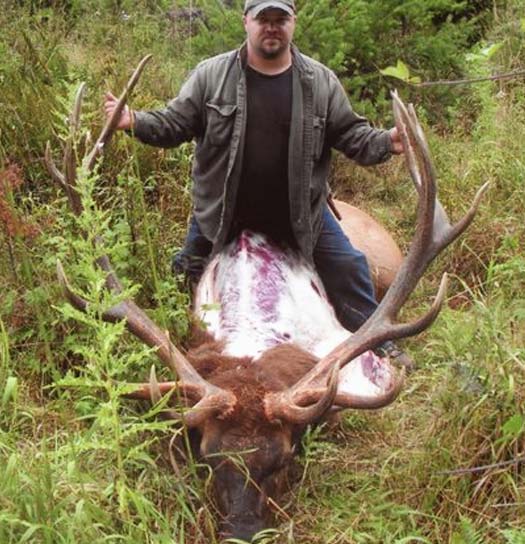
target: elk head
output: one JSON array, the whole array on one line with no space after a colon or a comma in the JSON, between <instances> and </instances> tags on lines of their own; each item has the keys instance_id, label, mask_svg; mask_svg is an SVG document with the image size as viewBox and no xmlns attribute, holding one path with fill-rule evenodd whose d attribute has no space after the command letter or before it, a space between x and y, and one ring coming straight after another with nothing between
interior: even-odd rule
<instances>
[{"instance_id":1,"label":"elk head","mask_svg":"<svg viewBox=\"0 0 525 544\"><path fill-rule=\"evenodd\" d=\"M176 381L158 383L153 369L148 383L139 384L130 397L151 399L154 403L176 388L183 407L171 406L163 411L165 417L176 419L198 434L200 453L213 468L217 501L223 514L222 531L224 535L247 539L267 525L271 507L277 508L275 500L279 497L283 476L294 454L296 445L307 425L321 420L328 412L351 408L362 409L380 408L392 402L400 392L404 375L392 368L387 360L381 360L383 374L389 378L377 384L376 392L369 396L339 387L339 375L362 354L387 340L415 335L429 326L437 316L445 296L446 278L442 280L435 302L427 313L411 323L395 324L396 316L430 263L442 250L465 230L472 220L486 186L479 190L469 211L458 223L451 225L436 196L436 181L428 147L413 109L405 107L395 93L393 98L396 123L403 139L407 164L419 196L417 223L410 248L393 283L376 311L361 328L320 359L293 346L280 344L257 359L225 358L218 347L207 345L186 355L172 343L167 333L162 330L131 300L124 300L106 311L101 318L108 321L125 321L129 331L149 346L156 348L156 354L162 363L172 370ZM67 192L73 213L81 214L82 206L76 189L72 145L66 145L63 173L55 165L47 148L46 160L51 175ZM84 167L91 170L110 138L128 95L149 57L145 57L138 67L120 98L113 117L107 122L92 151L85 156ZM73 292L59 263L58 276L69 302L80 310L86 310L88 303ZM106 256L96 262L105 271L107 288L119 292L121 287ZM78 127L83 86L80 88L71 120L71 127ZM366 365L366 357L356 364Z\"/></svg>"}]
</instances>

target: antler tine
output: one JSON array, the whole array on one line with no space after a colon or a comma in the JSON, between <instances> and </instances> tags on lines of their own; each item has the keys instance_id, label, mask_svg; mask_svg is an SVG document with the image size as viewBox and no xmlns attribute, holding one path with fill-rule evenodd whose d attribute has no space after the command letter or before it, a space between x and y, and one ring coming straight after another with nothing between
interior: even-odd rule
<instances>
[{"instance_id":1,"label":"antler tine","mask_svg":"<svg viewBox=\"0 0 525 544\"><path fill-rule=\"evenodd\" d=\"M321 386L315 389L310 389L306 391L306 395L298 402L293 403L283 402L279 394L270 394L265 397L265 413L268 420L273 421L284 418L297 424L308 424L317 421L325 415L334 403L337 394L338 380L340 367L337 361L331 369L331 373L328 379L326 386Z\"/></svg>"},{"instance_id":2,"label":"antler tine","mask_svg":"<svg viewBox=\"0 0 525 544\"><path fill-rule=\"evenodd\" d=\"M395 120L404 144L406 162L414 184L419 193L421 189L421 177L415 150L419 150L419 162L423 164L424 170L434 181L436 177L435 171L426 137L417 117L414 107L411 103L406 107L399 97L397 92L393 90L392 95ZM485 182L478 190L468 211L455 225L451 225L450 221L446 212L436 196L433 227L432 231L435 243L444 244L439 247L445 247L466 230L472 221L478 209L483 195L491 182ZM404 127L408 126L410 132L408 136Z\"/></svg>"},{"instance_id":3,"label":"antler tine","mask_svg":"<svg viewBox=\"0 0 525 544\"><path fill-rule=\"evenodd\" d=\"M67 186L65 178L62 172L58 168L55 163L52 157L50 144L48 141L46 144L44 161L49 172L54 181L60 185L67 193Z\"/></svg>"},{"instance_id":4,"label":"antler tine","mask_svg":"<svg viewBox=\"0 0 525 544\"><path fill-rule=\"evenodd\" d=\"M392 92L394 114L395 122L402 139L405 151L405 157L408 168L415 187L420 195L422 188L421 172L418 163L424 162L425 170L430 177L435 181L436 176L434 167L431 159L431 155L427 141L421 126L418 121L416 113L412 104L409 104L407 109L398 96L397 91ZM442 226L450 224L447 214L438 199L436 194L436 199L434 205L434 223L433 228L435 233L439 234L442 230ZM406 128L407 124L409 128L409 134L407 134ZM416 156L416 149L420 152Z\"/></svg>"},{"instance_id":5,"label":"antler tine","mask_svg":"<svg viewBox=\"0 0 525 544\"><path fill-rule=\"evenodd\" d=\"M85 92L86 86L85 82L82 82L77 90L75 98L74 105L69 117L69 135L66 141L63 162L63 169L66 185L65 189L72 210L78 217L82 212L82 205L81 200L76 188L77 171L76 148L76 140L78 131L80 127L80 123L82 104Z\"/></svg>"},{"instance_id":6,"label":"antler tine","mask_svg":"<svg viewBox=\"0 0 525 544\"><path fill-rule=\"evenodd\" d=\"M46 164L53 178L64 188L69 196L74 194L77 202L71 206L75 214L79 215L82 211L81 203L75 190L77 168L74 151L74 138L79 128L82 103L86 84L82 82L77 91L73 108L69 118L70 133L66 143L66 149L64 155L64 173L60 172L52 160L50 151L46 150ZM104 125L96 142L89 153L85 156L84 165L88 172L92 171L98 158L115 131L121 114L128 98L136 85L147 63L153 57L149 53L139 63L118 100L114 112Z\"/></svg>"},{"instance_id":7,"label":"antler tine","mask_svg":"<svg viewBox=\"0 0 525 544\"><path fill-rule=\"evenodd\" d=\"M81 115L82 103L85 91L86 86L85 82L82 82L77 91L75 99L74 106L71 112L69 119L69 124L71 129L74 133L78 133L81 125Z\"/></svg>"},{"instance_id":8,"label":"antler tine","mask_svg":"<svg viewBox=\"0 0 525 544\"><path fill-rule=\"evenodd\" d=\"M150 372L150 379L148 383L134 384L135 390L124 395L127 398L138 400L149 400L153 403L157 403L161 400L162 396L170 394L175 390L180 391L185 398L197 396L202 398L192 407L181 412L174 409L165 409L161 412L165 418L182 421L189 428L197 426L201 424L211 416L221 414L223 418L232 408L232 402L235 402L233 395L225 397L222 390L213 386L206 391L207 394L203 395L201 388L192 383L176 382L164 382L158 383L154 366L152 366ZM206 388L209 384L206 381Z\"/></svg>"},{"instance_id":9,"label":"antler tine","mask_svg":"<svg viewBox=\"0 0 525 544\"><path fill-rule=\"evenodd\" d=\"M398 339L416 334L429 327L439 313L445 297L447 278L443 276L434 304L423 316L413 322L396 324L394 319L433 259L466 229L473 219L488 184L483 185L478 191L468 212L453 227L449 221L447 215L437 199L436 177L427 143L413 108L407 110L397 94L393 92L393 105L396 124L404 145L406 162L419 196L416 229L408 252L390 288L374 313L359 330L317 363L313 369L293 386L284 392L269 394L265 400L267 412L274 418L284 418L295 422L300 419L305 402L313 402L312 392L320 387L326 375L335 364L342 367L359 355L390 339ZM404 374L402 373L382 397L377 397L373 407L380 407L393 401L401 389ZM345 407L369 408L372 401L355 397L354 400L346 398Z\"/></svg>"},{"instance_id":10,"label":"antler tine","mask_svg":"<svg viewBox=\"0 0 525 544\"><path fill-rule=\"evenodd\" d=\"M152 365L150 370L149 389L150 400L152 404L157 404L162 398L162 393L158 382L154 365ZM163 417L167 419L178 419L179 417L175 410L168 409L164 409L162 413Z\"/></svg>"},{"instance_id":11,"label":"antler tine","mask_svg":"<svg viewBox=\"0 0 525 544\"><path fill-rule=\"evenodd\" d=\"M69 123L70 131L66 143L64 152L63 165L64 169L62 173L53 161L50 144L47 141L45 153L45 162L51 176L62 188L66 193L71 210L76 217L80 216L83 210L83 206L76 187L77 171L77 167L75 151L75 140L80 126L82 103L84 97L86 86L83 81L77 90L73 107L69 117ZM108 257L104 255L97 259L97 263L100 268L107 272L106 284L109 289L117 293L122 292L122 286L113 271ZM97 237L94 243L100 243L100 239Z\"/></svg>"},{"instance_id":12,"label":"antler tine","mask_svg":"<svg viewBox=\"0 0 525 544\"><path fill-rule=\"evenodd\" d=\"M103 313L102 318L107 321L114 322L126 319L126 326L131 333L150 347L157 348L156 355L172 372L180 381L180 387L185 390L190 391L200 396L200 400L184 414L183 420L190 427L198 425L211 414L226 417L233 409L236 403L235 394L215 386L201 377L181 351L172 343L167 332L162 331L147 315L144 311L131 300L124 300Z\"/></svg>"},{"instance_id":13,"label":"antler tine","mask_svg":"<svg viewBox=\"0 0 525 544\"><path fill-rule=\"evenodd\" d=\"M60 171L53 160L49 142L46 143L45 156L45 163L50 174L54 181L58 183L66 193L71 208L74 214L78 216L82 211L82 205L78 194L76 190L76 172L75 139L80 123L81 106L85 89L85 83L81 83L77 91L73 108L69 118L69 125L70 131L66 140L63 159L63 170Z\"/></svg>"},{"instance_id":14,"label":"antler tine","mask_svg":"<svg viewBox=\"0 0 525 544\"><path fill-rule=\"evenodd\" d=\"M129 384L135 388L131 392L122 395L129 399L150 401L153 405L160 402L163 396L168 395L177 390L181 392L184 396L202 396L202 394L194 384L187 384L179 382L158 382L154 365L152 365L150 371L149 383ZM189 410L178 411L177 409L169 408L163 408L161 412L162 417L166 419L180 421L189 427L194 427L202 423L209 417L224 410L221 399L217 398L211 403L209 397L205 397Z\"/></svg>"},{"instance_id":15,"label":"antler tine","mask_svg":"<svg viewBox=\"0 0 525 544\"><path fill-rule=\"evenodd\" d=\"M148 61L152 58L152 54L148 54L140 61L138 65L120 96L115 107L113 114L106 122L97 140L89 154L87 154L84 160L84 165L88 172L92 171L96 163L97 158L102 154L104 148L107 144L115 131L122 112L126 104L127 98L134 88L140 77Z\"/></svg>"}]
</instances>

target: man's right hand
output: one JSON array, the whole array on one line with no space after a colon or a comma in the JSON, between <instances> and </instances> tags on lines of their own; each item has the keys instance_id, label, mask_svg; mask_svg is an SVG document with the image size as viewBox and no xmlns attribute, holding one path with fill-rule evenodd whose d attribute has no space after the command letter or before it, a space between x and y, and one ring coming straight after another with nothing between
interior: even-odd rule
<instances>
[{"instance_id":1,"label":"man's right hand","mask_svg":"<svg viewBox=\"0 0 525 544\"><path fill-rule=\"evenodd\" d=\"M118 123L115 129L124 130L129 130L133 128L134 117L129 107L126 105L122 112ZM106 119L109 119L112 115L118 102L118 98L114 96L111 92L106 92L104 99L104 108Z\"/></svg>"}]
</instances>

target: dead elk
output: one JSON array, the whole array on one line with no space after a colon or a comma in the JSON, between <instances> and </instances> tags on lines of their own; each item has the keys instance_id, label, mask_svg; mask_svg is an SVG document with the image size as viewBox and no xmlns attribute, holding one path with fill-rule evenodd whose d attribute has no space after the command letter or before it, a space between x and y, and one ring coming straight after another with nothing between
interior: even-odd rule
<instances>
[{"instance_id":1,"label":"dead elk","mask_svg":"<svg viewBox=\"0 0 525 544\"><path fill-rule=\"evenodd\" d=\"M102 317L109 321L125 320L128 329L148 346L155 347L157 356L173 373L175 382L158 383L153 371L149 382L138 386L132 397L158 400L176 387L187 406L183 409L173 406L165 410L165 416L180 420L198 435L200 453L213 468L216 497L223 516L220 525L221 534L247 540L269 524L270 506L279 500L281 483L295 452L295 446L308 424L318 422L330 412L346 409L378 409L394 401L402 387L404 374L369 350L389 339L397 339L417 334L429 326L438 314L445 295L445 277L430 311L414 322L397 324L395 318L431 261L468 227L477 209L484 187L478 193L471 208L458 223L451 225L436 196L436 178L425 139L413 109L405 107L395 93L393 99L396 123L403 137L408 167L419 195L417 221L410 248L378 309L358 331L351 335L338 323L316 272L295 252L281 248L257 233L245 232L211 261L198 287L194 311L207 326L207 332L214 338L184 355L169 338L132 300L125 300L106 311ZM75 171L72 144L67 143L62 172L55 166L48 149L46 159L51 175L66 190L73 212L80 215L82 207L75 185ZM114 130L115 122L147 59L144 59L123 92L113 118L108 121L91 152L84 158L84 167L91 171ZM60 264L58 274L68 300L77 308L86 310L88 303L72 291ZM96 262L106 273L107 288L119 293L121 287L106 256ZM82 87L71 117L72 133L79 124ZM241 471L224 453L238 452L244 463Z\"/></svg>"}]
</instances>

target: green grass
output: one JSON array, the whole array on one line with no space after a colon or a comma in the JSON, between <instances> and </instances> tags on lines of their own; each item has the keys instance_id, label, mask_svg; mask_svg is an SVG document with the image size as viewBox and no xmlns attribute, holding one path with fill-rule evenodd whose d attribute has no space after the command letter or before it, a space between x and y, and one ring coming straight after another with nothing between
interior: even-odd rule
<instances>
[{"instance_id":1,"label":"green grass","mask_svg":"<svg viewBox=\"0 0 525 544\"><path fill-rule=\"evenodd\" d=\"M100 5L104 17L86 11L75 1L68 17L54 10L8 7L0 13L0 100L4 113L0 121L0 249L5 258L0 259L0 543L87 543L128 542L206 544L215 542L209 471L181 454L172 438L184 443L184 432L159 418L159 409L121 399L128 382L144 381L155 356L127 336L121 325L100 324L97 313L114 300L103 291L101 274L93 268L94 248L77 235L82 229L102 236L120 275L129 279L128 289L156 320L181 339L187 331L187 296L176 288L169 270L170 254L183 240L190 206L191 145L169 152L149 149L119 134L97 176L82 179L89 210L79 222L69 217L64 199L41 164L45 142L50 140L57 162L66 133L64 121L80 79L89 82L83 122L95 134L101 123L99 104L104 89L118 91L141 55L152 50L156 54L133 100L135 107L153 107L174 94L189 65L191 40L176 48L161 5L140 4L131 19L122 20L115 4ZM476 220L466 235L437 261L407 307L406 316L419 314L433 295L443 270L452 274L448 303L432 329L405 343L419 365L395 405L376 413L348 412L338 425L309 433L295 467L296 478L277 518L277 531L261 535L260 542L310 544L377 543L524 544L525 481L523 464L503 464L525 455L525 261L523 257L525 180L525 99L521 84L509 82L475 87L464 105L468 116L453 112L459 123L448 131L427 129L439 176L441 201L456 219L465 211L480 184L492 181ZM332 175L336 189L379 217L405 246L414 221L413 191L401 160L363 171L338 158ZM522 68L523 37L512 6L500 12L490 35L505 42L496 67ZM57 256L81 292L93 302L93 312L83 316L65 304L54 275Z\"/></svg>"}]
</instances>

